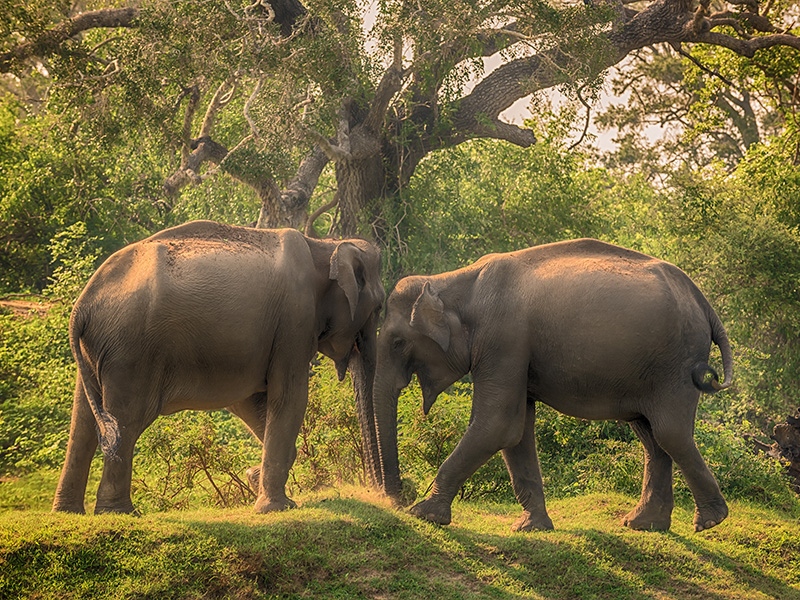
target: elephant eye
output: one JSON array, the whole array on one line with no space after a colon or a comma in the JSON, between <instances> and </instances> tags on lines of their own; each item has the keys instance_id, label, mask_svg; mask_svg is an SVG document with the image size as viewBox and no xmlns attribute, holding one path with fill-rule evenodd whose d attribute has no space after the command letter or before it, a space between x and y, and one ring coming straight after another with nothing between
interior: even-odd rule
<instances>
[{"instance_id":1,"label":"elephant eye","mask_svg":"<svg viewBox=\"0 0 800 600\"><path fill-rule=\"evenodd\" d=\"M406 343L404 339L398 337L393 340L391 344L393 350L398 351L402 351L405 346Z\"/></svg>"}]
</instances>

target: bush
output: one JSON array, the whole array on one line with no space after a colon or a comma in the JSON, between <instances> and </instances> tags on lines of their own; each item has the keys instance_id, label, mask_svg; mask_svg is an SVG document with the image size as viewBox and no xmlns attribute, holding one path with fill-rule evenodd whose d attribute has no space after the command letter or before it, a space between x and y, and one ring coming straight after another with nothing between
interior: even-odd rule
<instances>
[{"instance_id":1,"label":"bush","mask_svg":"<svg viewBox=\"0 0 800 600\"><path fill-rule=\"evenodd\" d=\"M62 307L56 306L43 318L21 318L10 315L0 315L0 474L24 474L41 467L59 467L63 461L69 429L70 412L75 379L75 371L67 340L68 317Z\"/></svg>"},{"instance_id":2,"label":"bush","mask_svg":"<svg viewBox=\"0 0 800 600\"><path fill-rule=\"evenodd\" d=\"M239 419L227 411L204 412L186 411L178 414L159 418L143 433L137 445L133 486L134 504L142 511L181 509L202 505L232 506L252 503L256 497L247 484L245 473L247 468L261 464L261 447ZM350 380L339 383L333 364L326 359L314 363L311 371L309 404L297 441L297 458L290 474L286 489L290 495L344 483L365 483L362 440Z\"/></svg>"},{"instance_id":3,"label":"bush","mask_svg":"<svg viewBox=\"0 0 800 600\"><path fill-rule=\"evenodd\" d=\"M312 366L309 388L309 402L305 417L298 439L298 452L296 461L290 475L289 492L314 490L341 483L366 483L364 452L353 392L353 386L348 374L343 382L339 382L333 363L320 355Z\"/></svg>"},{"instance_id":4,"label":"bush","mask_svg":"<svg viewBox=\"0 0 800 600\"><path fill-rule=\"evenodd\" d=\"M190 508L199 504L227 507L251 503L256 499L244 473L249 466L260 464L260 446L230 412L220 410L213 413L198 411L187 411L182 413L158 418L142 435L137 443L132 490L133 502L141 512Z\"/></svg>"}]
</instances>

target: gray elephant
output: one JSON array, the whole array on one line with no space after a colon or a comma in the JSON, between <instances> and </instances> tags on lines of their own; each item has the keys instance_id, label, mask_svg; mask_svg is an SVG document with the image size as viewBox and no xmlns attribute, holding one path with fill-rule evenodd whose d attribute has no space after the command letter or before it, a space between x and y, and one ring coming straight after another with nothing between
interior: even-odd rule
<instances>
[{"instance_id":1,"label":"gray elephant","mask_svg":"<svg viewBox=\"0 0 800 600\"><path fill-rule=\"evenodd\" d=\"M341 380L349 367L353 378L368 467L374 480L379 476L371 396L375 365L376 325L385 294L379 277L380 257L376 246L363 240L312 240L293 230L262 230L198 221L168 229L116 252L97 270L75 304L70 321L70 342L78 369L67 455L53 504L54 510L82 513L89 469L99 439L105 457L95 512L133 512L130 494L134 445L141 434L158 416L186 409L208 410L226 408L238 416L264 445L255 510L267 512L295 506L284 491L288 473L296 457L296 439L307 406L309 363L318 350L334 360Z\"/></svg>"},{"instance_id":2,"label":"gray elephant","mask_svg":"<svg viewBox=\"0 0 800 600\"><path fill-rule=\"evenodd\" d=\"M487 255L469 267L435 276L402 278L390 295L378 340L378 365L375 379L374 402L385 493L400 503L401 487L397 450L397 398L416 372L426 414L440 393L470 371L475 385L470 423L464 437L438 470L429 498L412 507L411 513L438 524L450 523L452 500L463 483L497 451L502 451L523 516L513 525L514 530L553 529L546 508L534 434L535 402L542 402L568 415L591 420L614 419L628 421L645 448L645 473L640 503L624 518L624 524L635 529L669 529L673 507L672 460L681 468L696 501L695 531L717 526L728 514L727 504L693 440L694 422L700 392L713 392L731 385L733 364L729 341L719 318L690 278L677 267L648 256L590 238L540 246L515 252ZM724 372L722 384L708 362L711 341L720 347Z\"/></svg>"}]
</instances>

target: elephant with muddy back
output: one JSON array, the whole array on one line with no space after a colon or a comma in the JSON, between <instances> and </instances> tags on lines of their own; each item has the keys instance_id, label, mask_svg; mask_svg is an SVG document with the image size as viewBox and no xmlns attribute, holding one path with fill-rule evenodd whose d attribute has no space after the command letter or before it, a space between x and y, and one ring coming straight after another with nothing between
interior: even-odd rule
<instances>
[{"instance_id":1,"label":"elephant with muddy back","mask_svg":"<svg viewBox=\"0 0 800 600\"><path fill-rule=\"evenodd\" d=\"M412 276L400 280L390 295L378 340L378 364L373 396L385 493L401 503L401 486L397 447L397 399L416 372L423 396L423 408L426 414L440 393L467 373L472 373L474 388L470 423L459 444L439 468L429 497L410 509L416 516L443 525L451 521L451 503L463 483L494 454L501 450L523 514L512 527L516 530L553 529L546 508L534 434L535 404L540 401L567 415L594 420L627 420L645 448L644 480L639 504L624 517L624 524L635 529L668 530L673 508L673 460L682 471L695 499L694 530L699 531L718 525L729 513L717 483L694 444L694 422L700 393L725 389L732 383L732 353L725 329L707 300L685 273L667 262L589 238L544 245L505 254L489 254L467 268L432 276ZM711 342L720 347L724 374L723 383L708 363Z\"/></svg>"},{"instance_id":2,"label":"elephant with muddy back","mask_svg":"<svg viewBox=\"0 0 800 600\"><path fill-rule=\"evenodd\" d=\"M134 445L141 434L158 416L186 409L208 410L226 408L238 416L264 445L255 508L262 513L294 506L284 489L296 453L295 442L307 407L309 363L318 351L334 359L341 380L347 369L351 371L365 446L366 464L373 478L379 477L371 394L374 375L376 325L385 294L379 277L380 257L376 246L363 240L334 241L310 239L294 230L263 230L229 226L207 221L197 221L168 229L116 252L97 270L75 304L70 321L70 343L78 368L67 454L53 505L54 510L82 513L89 469L99 438L104 459L95 512L133 512L130 494Z\"/></svg>"}]
</instances>

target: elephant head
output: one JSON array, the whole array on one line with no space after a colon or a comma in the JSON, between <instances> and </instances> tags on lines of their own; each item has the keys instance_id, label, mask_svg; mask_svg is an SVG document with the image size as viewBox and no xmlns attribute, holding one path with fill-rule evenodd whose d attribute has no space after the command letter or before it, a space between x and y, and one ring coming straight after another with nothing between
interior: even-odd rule
<instances>
[{"instance_id":1,"label":"elephant head","mask_svg":"<svg viewBox=\"0 0 800 600\"><path fill-rule=\"evenodd\" d=\"M389 297L385 319L378 337L378 367L373 394L382 470L383 491L396 502L401 502L401 491L397 446L397 405L399 394L409 383L413 374L417 375L423 394L423 409L426 415L439 394L470 370L470 352L467 328L447 296L454 290L442 286L440 292L435 278L423 277L408 277L399 282Z\"/></svg>"},{"instance_id":2,"label":"elephant head","mask_svg":"<svg viewBox=\"0 0 800 600\"><path fill-rule=\"evenodd\" d=\"M341 242L315 241L330 249L328 262L321 270L328 282L325 295L320 305L321 319L318 346L319 351L334 360L340 381L344 379L347 370L351 372L362 436L367 473L374 485L380 486L379 453L375 431L372 395L376 361L376 332L379 315L385 296L380 277L380 255L376 246L366 241L355 239Z\"/></svg>"}]
</instances>

